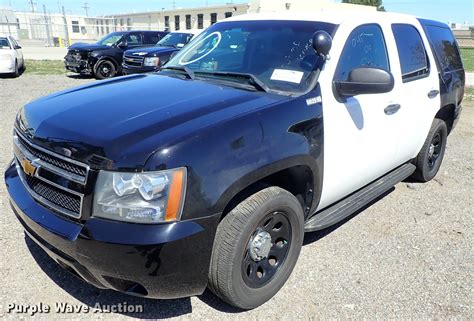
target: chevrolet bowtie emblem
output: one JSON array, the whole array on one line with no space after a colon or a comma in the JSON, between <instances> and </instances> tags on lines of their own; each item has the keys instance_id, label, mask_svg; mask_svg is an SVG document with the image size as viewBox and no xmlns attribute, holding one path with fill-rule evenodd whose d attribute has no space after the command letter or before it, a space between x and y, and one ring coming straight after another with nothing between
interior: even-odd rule
<instances>
[{"instance_id":1,"label":"chevrolet bowtie emblem","mask_svg":"<svg viewBox=\"0 0 474 321\"><path fill-rule=\"evenodd\" d=\"M22 158L21 165L25 174L26 174L30 176L34 176L35 172L36 172L36 168L28 159L24 158L23 160Z\"/></svg>"}]
</instances>

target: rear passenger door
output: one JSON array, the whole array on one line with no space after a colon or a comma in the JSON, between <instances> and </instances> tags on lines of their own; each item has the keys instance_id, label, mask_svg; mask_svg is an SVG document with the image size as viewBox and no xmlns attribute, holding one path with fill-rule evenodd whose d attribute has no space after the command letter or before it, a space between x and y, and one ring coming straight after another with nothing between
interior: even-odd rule
<instances>
[{"instance_id":1,"label":"rear passenger door","mask_svg":"<svg viewBox=\"0 0 474 321\"><path fill-rule=\"evenodd\" d=\"M399 148L396 157L402 161L406 161L417 156L426 138L437 110L440 108L440 97L439 78L434 59L431 51L426 37L422 31L421 26L399 23L391 26L397 49L398 55L394 60L399 64L398 68L400 68L399 79L396 79L396 90L400 93L401 107L399 111L399 115L402 119L402 127L398 131L400 142Z\"/></svg>"}]
</instances>

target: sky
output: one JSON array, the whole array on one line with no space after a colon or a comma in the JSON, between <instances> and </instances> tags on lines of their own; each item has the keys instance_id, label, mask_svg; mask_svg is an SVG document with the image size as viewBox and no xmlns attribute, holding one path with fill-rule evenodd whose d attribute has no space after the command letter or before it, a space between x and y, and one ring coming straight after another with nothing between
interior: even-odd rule
<instances>
[{"instance_id":1,"label":"sky","mask_svg":"<svg viewBox=\"0 0 474 321\"><path fill-rule=\"evenodd\" d=\"M249 1L241 0L178 0L174 1L170 0L68 0L33 0L36 4L37 10L42 10L43 4L47 6L47 11L52 13L60 11L60 6L64 6L67 13L80 14L85 14L84 2L87 2L89 7L89 15L104 15L131 12L139 12L154 11L163 9L173 9L173 2L177 8L182 7L197 7L210 5L222 4L228 2L241 3ZM387 11L405 13L437 20L445 22L453 22L474 24L474 0L384 0L383 2ZM11 5L14 9L22 11L30 10L29 0L0 0L0 5L7 6Z\"/></svg>"}]
</instances>

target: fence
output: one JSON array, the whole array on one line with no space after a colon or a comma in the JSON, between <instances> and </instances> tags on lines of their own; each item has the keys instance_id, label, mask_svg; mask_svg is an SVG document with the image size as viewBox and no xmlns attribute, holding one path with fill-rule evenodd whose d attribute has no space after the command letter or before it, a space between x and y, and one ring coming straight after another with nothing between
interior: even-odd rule
<instances>
[{"instance_id":1,"label":"fence","mask_svg":"<svg viewBox=\"0 0 474 321\"><path fill-rule=\"evenodd\" d=\"M456 37L458 43L461 48L465 48L474 49L474 37Z\"/></svg>"}]
</instances>

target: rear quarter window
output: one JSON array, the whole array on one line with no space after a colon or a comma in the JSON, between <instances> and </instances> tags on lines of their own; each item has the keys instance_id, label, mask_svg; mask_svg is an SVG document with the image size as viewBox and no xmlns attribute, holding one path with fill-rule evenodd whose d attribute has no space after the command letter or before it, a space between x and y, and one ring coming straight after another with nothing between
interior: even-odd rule
<instances>
[{"instance_id":1,"label":"rear quarter window","mask_svg":"<svg viewBox=\"0 0 474 321\"><path fill-rule=\"evenodd\" d=\"M437 26L428 25L424 27L438 63L442 71L453 71L463 69L463 65L457 43L450 29Z\"/></svg>"},{"instance_id":2,"label":"rear quarter window","mask_svg":"<svg viewBox=\"0 0 474 321\"><path fill-rule=\"evenodd\" d=\"M403 82L406 82L422 78L429 74L429 66L426 51L421 37L418 31L414 26L407 24L393 24L392 29L396 42L399 57L401 66L402 76Z\"/></svg>"}]
</instances>

